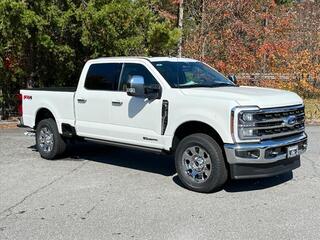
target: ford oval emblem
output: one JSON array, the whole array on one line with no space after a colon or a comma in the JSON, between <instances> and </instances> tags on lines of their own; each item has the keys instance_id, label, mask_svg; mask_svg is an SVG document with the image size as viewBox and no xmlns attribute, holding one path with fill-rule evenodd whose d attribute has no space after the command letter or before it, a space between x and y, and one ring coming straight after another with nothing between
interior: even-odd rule
<instances>
[{"instance_id":1,"label":"ford oval emblem","mask_svg":"<svg viewBox=\"0 0 320 240\"><path fill-rule=\"evenodd\" d=\"M292 126L297 123L297 119L296 116L290 116L286 119L285 120L285 124L288 126Z\"/></svg>"}]
</instances>

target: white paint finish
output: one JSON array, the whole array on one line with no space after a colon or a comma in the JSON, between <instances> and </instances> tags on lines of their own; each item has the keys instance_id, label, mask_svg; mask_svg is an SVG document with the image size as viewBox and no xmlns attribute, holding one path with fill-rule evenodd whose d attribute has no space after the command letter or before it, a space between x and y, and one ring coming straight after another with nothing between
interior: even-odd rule
<instances>
[{"instance_id":1,"label":"white paint finish","mask_svg":"<svg viewBox=\"0 0 320 240\"><path fill-rule=\"evenodd\" d=\"M75 118L74 115L74 108L73 104L74 92L43 91L37 90L20 90L22 95L32 96L32 99L25 99L22 96L23 102L23 121L26 126L34 127L35 123L36 114L41 108L45 108L51 111L55 118L56 119L59 131L61 134L61 123L68 123L73 126Z\"/></svg>"},{"instance_id":2,"label":"white paint finish","mask_svg":"<svg viewBox=\"0 0 320 240\"><path fill-rule=\"evenodd\" d=\"M109 94L111 98L110 104L110 127L108 135L111 137L116 138L120 141L129 140L139 143L143 143L145 146L162 148L161 127L161 118L162 100L157 99L151 100L135 97L128 96L126 92L110 92ZM121 105L112 104L112 101L118 101L123 103ZM146 137L155 140L145 140L144 137Z\"/></svg>"},{"instance_id":3,"label":"white paint finish","mask_svg":"<svg viewBox=\"0 0 320 240\"><path fill-rule=\"evenodd\" d=\"M150 147L159 148L163 148L163 143L161 133L161 110L162 100L151 100L128 96L126 92L106 91L95 91L84 88L84 84L87 72L91 64L108 63L112 63L116 62L121 63L135 63L144 65L156 78L163 89L169 88L169 86L148 60L140 58L101 58L88 61L84 68L80 78L79 85L77 90L75 99L76 125L77 134L80 136L100 139ZM113 101L123 102L121 106L112 105ZM82 98L88 101L85 103L78 103L77 100ZM152 139L156 139L157 141L144 140L143 137L147 137Z\"/></svg>"},{"instance_id":4,"label":"white paint finish","mask_svg":"<svg viewBox=\"0 0 320 240\"><path fill-rule=\"evenodd\" d=\"M177 62L197 62L198 60L193 59L189 58L185 58L169 57L102 57L100 58L91 60L88 62L121 62L134 61L141 60L145 61L146 60L152 62L162 61Z\"/></svg>"},{"instance_id":5,"label":"white paint finish","mask_svg":"<svg viewBox=\"0 0 320 240\"><path fill-rule=\"evenodd\" d=\"M89 136L89 134L104 135L107 131L107 125L109 121L109 105L110 97L106 91L87 90L83 88L77 90L75 97L75 102L76 130L79 136ZM85 103L78 102L79 99L86 101Z\"/></svg>"},{"instance_id":6,"label":"white paint finish","mask_svg":"<svg viewBox=\"0 0 320 240\"><path fill-rule=\"evenodd\" d=\"M238 106L257 106L261 108L279 107L302 104L301 98L294 93L280 90L254 87L230 87L208 88L176 89L171 87L154 67L151 62L162 61L197 61L190 59L165 58L119 57L117 58L101 58L88 61L85 65L80 78L74 101L74 93L68 92L35 91L21 90L22 95L32 95L32 100L23 100L23 116L25 125L33 127L37 111L41 108L48 108L55 117L61 133L61 123L68 123L76 127L77 133L81 136L132 144L169 150L172 144L173 137L177 128L182 124L189 121L198 121L208 124L218 132L224 143L233 143L230 126L231 110ZM150 100L129 96L125 92L104 91L92 91L84 88L85 79L89 66L94 63L136 63L144 65L158 81L162 89L162 100ZM169 101L169 120L165 135L161 135L161 113L162 103L164 99ZM112 101L122 101L122 106L113 106ZM78 103L77 98L87 99L86 103ZM143 137L147 137L156 140L144 140Z\"/></svg>"},{"instance_id":7,"label":"white paint finish","mask_svg":"<svg viewBox=\"0 0 320 240\"><path fill-rule=\"evenodd\" d=\"M154 62L164 61L175 62L197 62L197 60L188 58L184 58L170 57L151 57L153 58L148 58L149 61Z\"/></svg>"},{"instance_id":8,"label":"white paint finish","mask_svg":"<svg viewBox=\"0 0 320 240\"><path fill-rule=\"evenodd\" d=\"M165 134L173 137L177 128L182 124L191 121L196 121L205 123L215 129L225 143L233 143L230 128L230 123L231 109L238 105L235 100L229 100L211 97L201 97L183 94L184 90L176 89L172 89L165 98L169 100L169 117L167 130Z\"/></svg>"},{"instance_id":9,"label":"white paint finish","mask_svg":"<svg viewBox=\"0 0 320 240\"><path fill-rule=\"evenodd\" d=\"M185 94L189 96L195 96L199 98L205 98L216 99L228 101L236 101L241 106L259 106L260 108L281 107L285 106L298 105L303 103L302 99L295 93L283 90L267 88L251 87L243 86L238 88L232 87L206 88L202 88L184 89L180 90Z\"/></svg>"}]
</instances>

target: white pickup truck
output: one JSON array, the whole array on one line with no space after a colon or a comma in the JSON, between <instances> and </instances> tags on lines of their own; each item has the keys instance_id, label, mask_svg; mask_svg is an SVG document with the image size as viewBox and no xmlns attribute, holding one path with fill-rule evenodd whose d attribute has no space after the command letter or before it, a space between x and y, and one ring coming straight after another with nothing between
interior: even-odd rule
<instances>
[{"instance_id":1,"label":"white pickup truck","mask_svg":"<svg viewBox=\"0 0 320 240\"><path fill-rule=\"evenodd\" d=\"M181 182L189 189L201 192L210 192L219 189L229 177L235 179L268 177L290 171L300 166L300 155L307 150L307 137L304 124L304 105L302 99L294 93L281 90L253 87L239 87L235 83L204 63L192 59L164 57L153 58L137 57L121 57L117 58L101 58L88 61L84 66L77 89L33 89L21 90L23 105L22 125L33 128L36 133L36 146L41 156L46 159L54 159L60 156L66 148L66 139L75 138L103 142L110 144L170 154L175 154L175 167Z\"/></svg>"}]
</instances>

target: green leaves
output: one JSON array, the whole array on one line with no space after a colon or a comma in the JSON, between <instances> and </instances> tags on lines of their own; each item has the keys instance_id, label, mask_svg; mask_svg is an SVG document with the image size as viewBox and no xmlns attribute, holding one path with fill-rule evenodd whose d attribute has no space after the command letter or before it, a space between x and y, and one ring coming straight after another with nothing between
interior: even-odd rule
<instances>
[{"instance_id":1,"label":"green leaves","mask_svg":"<svg viewBox=\"0 0 320 240\"><path fill-rule=\"evenodd\" d=\"M104 56L139 55L156 55L163 54L168 52L168 48L172 49L177 42L177 30L172 28L169 23L159 19L147 6L141 6L139 1L127 1L113 1L108 4L103 5L99 4L95 1L90 2L87 8L82 11L82 15L83 29L81 41L83 45L89 48L92 54L91 57Z\"/></svg>"},{"instance_id":2,"label":"green leaves","mask_svg":"<svg viewBox=\"0 0 320 240\"><path fill-rule=\"evenodd\" d=\"M172 31L168 31L169 26L167 22L163 23L155 23L151 24L150 28L147 35L148 37L147 41L150 46L149 50L149 54L152 56L163 55L173 55L176 51L177 42L178 42L180 35L181 34L178 29L173 29Z\"/></svg>"},{"instance_id":3,"label":"green leaves","mask_svg":"<svg viewBox=\"0 0 320 240\"><path fill-rule=\"evenodd\" d=\"M275 2L280 5L283 4L290 4L296 1L292 0L276 0Z\"/></svg>"},{"instance_id":4,"label":"green leaves","mask_svg":"<svg viewBox=\"0 0 320 240\"><path fill-rule=\"evenodd\" d=\"M8 73L1 63L0 68L0 79L6 79L9 83L14 77L24 87L28 79L32 79L35 86L65 85L76 84L78 78L84 62L88 59L103 56L146 55L165 55L174 53L179 34L178 30L173 27L171 23L155 14L147 0L109 0L91 0L86 7L78 1L72 0L59 0L55 1L39 0L35 1L7 0L0 0L0 51L1 59L8 56L13 63L13 72ZM14 73L19 71L19 77Z\"/></svg>"},{"instance_id":5,"label":"green leaves","mask_svg":"<svg viewBox=\"0 0 320 240\"><path fill-rule=\"evenodd\" d=\"M0 0L0 88L5 96L16 93L21 88L25 88L28 83L32 82L35 87L50 86L73 86L77 84L82 68L87 59L104 56L151 55L166 55L175 53L179 32L170 22L156 13L153 8L156 0L87 0L87 7L80 0L57 0L53 1L43 0ZM8 102L7 96L3 101Z\"/></svg>"}]
</instances>

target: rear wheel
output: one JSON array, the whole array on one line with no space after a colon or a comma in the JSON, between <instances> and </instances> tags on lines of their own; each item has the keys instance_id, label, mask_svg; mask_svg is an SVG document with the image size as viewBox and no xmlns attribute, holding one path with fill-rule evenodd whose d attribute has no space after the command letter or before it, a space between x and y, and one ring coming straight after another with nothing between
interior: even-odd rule
<instances>
[{"instance_id":1,"label":"rear wheel","mask_svg":"<svg viewBox=\"0 0 320 240\"><path fill-rule=\"evenodd\" d=\"M228 174L221 147L219 145L213 138L205 134L197 133L199 134L193 134L182 139L177 148L175 155L175 163L177 172L180 180L189 189L200 192L211 192L219 189L227 180Z\"/></svg>"},{"instance_id":2,"label":"rear wheel","mask_svg":"<svg viewBox=\"0 0 320 240\"><path fill-rule=\"evenodd\" d=\"M53 119L50 118L48 119L41 120L37 126L36 133L36 143L37 149L39 152L42 158L52 160L63 154L66 148L66 144L64 140L60 134L59 135L58 129L56 123Z\"/></svg>"}]
</instances>

